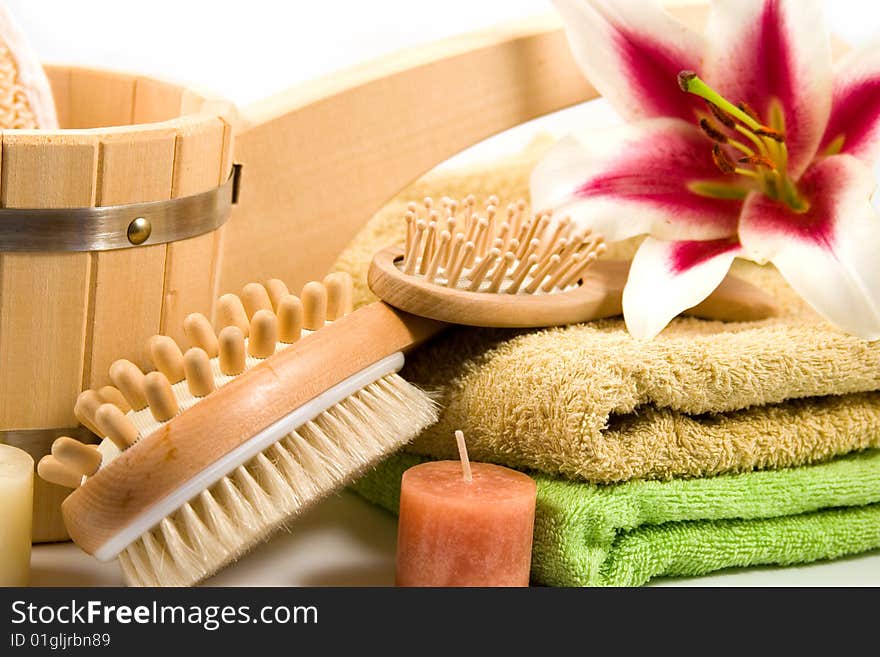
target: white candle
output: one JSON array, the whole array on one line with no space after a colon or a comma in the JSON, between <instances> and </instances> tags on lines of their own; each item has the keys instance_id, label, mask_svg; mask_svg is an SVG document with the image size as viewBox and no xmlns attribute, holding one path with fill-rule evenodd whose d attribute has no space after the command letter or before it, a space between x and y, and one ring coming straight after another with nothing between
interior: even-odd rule
<instances>
[{"instance_id":1,"label":"white candle","mask_svg":"<svg viewBox=\"0 0 880 657\"><path fill-rule=\"evenodd\" d=\"M0 586L27 586L29 579L31 550L34 462L30 455L22 450L0 443Z\"/></svg>"}]
</instances>

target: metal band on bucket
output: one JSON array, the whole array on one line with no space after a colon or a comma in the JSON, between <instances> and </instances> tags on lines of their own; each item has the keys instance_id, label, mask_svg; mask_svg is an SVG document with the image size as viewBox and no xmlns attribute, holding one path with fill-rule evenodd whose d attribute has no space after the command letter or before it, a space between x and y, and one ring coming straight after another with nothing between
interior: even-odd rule
<instances>
[{"instance_id":1,"label":"metal band on bucket","mask_svg":"<svg viewBox=\"0 0 880 657\"><path fill-rule=\"evenodd\" d=\"M29 453L34 459L35 463L43 456L50 453L52 444L59 436L67 436L72 437L82 442L91 444L99 442L100 438L81 426L74 427L42 429L0 430L0 444L4 444L19 448Z\"/></svg>"},{"instance_id":2,"label":"metal band on bucket","mask_svg":"<svg viewBox=\"0 0 880 657\"><path fill-rule=\"evenodd\" d=\"M167 243L194 237L217 229L228 219L232 204L236 202L240 167L235 165L232 174L222 186L194 195L161 201L94 207L60 208L0 208L0 252L38 252L101 251Z\"/></svg>"}]
</instances>

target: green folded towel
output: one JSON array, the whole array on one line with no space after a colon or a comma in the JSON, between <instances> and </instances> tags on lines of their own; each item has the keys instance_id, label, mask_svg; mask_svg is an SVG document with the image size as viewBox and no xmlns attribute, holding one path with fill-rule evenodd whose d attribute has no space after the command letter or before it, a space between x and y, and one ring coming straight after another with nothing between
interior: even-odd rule
<instances>
[{"instance_id":1,"label":"green folded towel","mask_svg":"<svg viewBox=\"0 0 880 657\"><path fill-rule=\"evenodd\" d=\"M604 486L568 481L535 474L538 493L531 576L536 583L559 586L638 586L657 576L694 576L725 568L773 564L786 565L833 558L880 548L880 450L872 450L816 465L780 470L758 471L706 478L659 481L636 481ZM398 453L353 486L362 496L396 513L398 509L400 478L405 469L428 459L413 455Z\"/></svg>"}]
</instances>

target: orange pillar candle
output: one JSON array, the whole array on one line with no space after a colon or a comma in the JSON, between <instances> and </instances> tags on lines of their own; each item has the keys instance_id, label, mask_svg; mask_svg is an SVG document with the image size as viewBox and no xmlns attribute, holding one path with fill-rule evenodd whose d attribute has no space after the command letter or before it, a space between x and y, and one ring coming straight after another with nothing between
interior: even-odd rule
<instances>
[{"instance_id":1,"label":"orange pillar candle","mask_svg":"<svg viewBox=\"0 0 880 657\"><path fill-rule=\"evenodd\" d=\"M462 433L456 432L463 461L427 462L408 469L403 475L401 485L397 555L397 586L528 586L536 499L536 483L525 474L497 465L482 463L468 463Z\"/></svg>"}]
</instances>

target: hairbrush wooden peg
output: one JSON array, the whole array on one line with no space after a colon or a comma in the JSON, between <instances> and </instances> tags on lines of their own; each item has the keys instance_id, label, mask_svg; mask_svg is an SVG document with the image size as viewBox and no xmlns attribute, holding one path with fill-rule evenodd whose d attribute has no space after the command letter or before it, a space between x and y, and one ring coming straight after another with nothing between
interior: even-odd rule
<instances>
[{"instance_id":1,"label":"hairbrush wooden peg","mask_svg":"<svg viewBox=\"0 0 880 657\"><path fill-rule=\"evenodd\" d=\"M138 438L138 430L120 409L114 405L107 403L99 407L95 415L96 423L101 430L101 434L107 437L115 444L118 449L123 450L134 444ZM159 377L163 375L156 373Z\"/></svg>"},{"instance_id":2,"label":"hairbrush wooden peg","mask_svg":"<svg viewBox=\"0 0 880 657\"><path fill-rule=\"evenodd\" d=\"M195 397L203 397L209 394L215 389L214 377L211 369L210 358L206 351L198 347L191 347L184 355L184 366L188 388L191 394Z\"/></svg>"},{"instance_id":3,"label":"hairbrush wooden peg","mask_svg":"<svg viewBox=\"0 0 880 657\"><path fill-rule=\"evenodd\" d=\"M281 279L271 279L266 282L266 288L272 304L272 307L277 314L279 303L290 293L286 284Z\"/></svg>"},{"instance_id":4,"label":"hairbrush wooden peg","mask_svg":"<svg viewBox=\"0 0 880 657\"><path fill-rule=\"evenodd\" d=\"M145 375L144 388L150 411L154 418L160 422L168 420L175 416L180 409L168 379L162 372L151 372Z\"/></svg>"},{"instance_id":5,"label":"hairbrush wooden peg","mask_svg":"<svg viewBox=\"0 0 880 657\"><path fill-rule=\"evenodd\" d=\"M66 488L76 488L80 486L82 482L83 475L61 462L54 456L50 454L42 457L37 466L37 473L42 479Z\"/></svg>"},{"instance_id":6,"label":"hairbrush wooden peg","mask_svg":"<svg viewBox=\"0 0 880 657\"><path fill-rule=\"evenodd\" d=\"M184 332L193 347L198 347L205 351L209 358L217 357L218 351L218 342L216 334L209 320L203 315L199 313L194 313L187 316L184 321Z\"/></svg>"},{"instance_id":7,"label":"hairbrush wooden peg","mask_svg":"<svg viewBox=\"0 0 880 657\"><path fill-rule=\"evenodd\" d=\"M74 408L74 413L78 420L87 428L94 433L100 435L100 430L97 426L95 419L95 413L100 406L105 402L95 390L84 390L77 398Z\"/></svg>"},{"instance_id":8,"label":"hairbrush wooden peg","mask_svg":"<svg viewBox=\"0 0 880 657\"><path fill-rule=\"evenodd\" d=\"M424 215L415 203L410 204L406 213L407 241L404 247L393 246L380 251L373 259L367 280L372 291L384 301L404 311L443 322L482 326L520 328L571 324L622 314L622 297L630 262L602 259L606 249L602 235L580 230L566 216L555 221L548 215L529 216L523 200L508 205L504 222L498 212L499 198L490 196L482 213L471 195L459 204L444 199L445 219L432 229L428 228L433 205L425 202ZM766 318L778 312L774 300L761 290L729 275L710 297L685 313L693 316L731 321L746 321Z\"/></svg>"},{"instance_id":9,"label":"hairbrush wooden peg","mask_svg":"<svg viewBox=\"0 0 880 657\"><path fill-rule=\"evenodd\" d=\"M246 360L246 355L244 335L239 327L235 326L227 326L220 332L219 341L219 368L222 373L226 375L237 375L244 371Z\"/></svg>"},{"instance_id":10,"label":"hairbrush wooden peg","mask_svg":"<svg viewBox=\"0 0 880 657\"><path fill-rule=\"evenodd\" d=\"M291 344L299 340L302 336L304 318L302 302L299 298L290 294L288 294L279 301L277 311L279 340L284 343Z\"/></svg>"},{"instance_id":11,"label":"hairbrush wooden peg","mask_svg":"<svg viewBox=\"0 0 880 657\"><path fill-rule=\"evenodd\" d=\"M273 311L273 306L269 294L264 286L259 283L249 283L242 288L241 299L248 318L252 318L260 310L266 310Z\"/></svg>"},{"instance_id":12,"label":"hairbrush wooden peg","mask_svg":"<svg viewBox=\"0 0 880 657\"><path fill-rule=\"evenodd\" d=\"M149 347L151 359L157 370L163 373L172 384L176 383L184 379L183 355L177 343L171 337L160 335L154 335L149 342Z\"/></svg>"},{"instance_id":13,"label":"hairbrush wooden peg","mask_svg":"<svg viewBox=\"0 0 880 657\"><path fill-rule=\"evenodd\" d=\"M305 284L301 293L301 299L303 307L303 324L305 329L312 330L317 330L324 326L327 318L327 306L328 302L326 289L322 283L313 281Z\"/></svg>"},{"instance_id":14,"label":"hairbrush wooden peg","mask_svg":"<svg viewBox=\"0 0 880 657\"><path fill-rule=\"evenodd\" d=\"M263 359L267 358L274 353L276 344L278 341L278 333L276 317L271 310L263 309L256 311L252 318L250 328L250 336L248 342L248 352L252 357Z\"/></svg>"},{"instance_id":15,"label":"hairbrush wooden peg","mask_svg":"<svg viewBox=\"0 0 880 657\"><path fill-rule=\"evenodd\" d=\"M95 445L88 445L67 436L63 436L56 439L53 443L51 453L58 461L81 476L91 476L97 471L101 464L103 458Z\"/></svg>"},{"instance_id":16,"label":"hairbrush wooden peg","mask_svg":"<svg viewBox=\"0 0 880 657\"><path fill-rule=\"evenodd\" d=\"M110 368L109 375L114 384L121 392L132 409L136 411L146 408L147 402L144 392L144 373L133 363L123 358L114 362Z\"/></svg>"},{"instance_id":17,"label":"hairbrush wooden peg","mask_svg":"<svg viewBox=\"0 0 880 657\"><path fill-rule=\"evenodd\" d=\"M216 314L218 332L228 326L236 326L246 338L249 330L249 317L241 300L236 294L224 294L218 299Z\"/></svg>"},{"instance_id":18,"label":"hairbrush wooden peg","mask_svg":"<svg viewBox=\"0 0 880 657\"><path fill-rule=\"evenodd\" d=\"M131 406L127 401L122 393L116 388L110 385L102 386L98 391L98 394L103 401L110 403L112 403L125 413L131 410Z\"/></svg>"},{"instance_id":19,"label":"hairbrush wooden peg","mask_svg":"<svg viewBox=\"0 0 880 657\"><path fill-rule=\"evenodd\" d=\"M346 272L335 272L326 276L323 282L327 292L327 319L331 321L338 319L352 312L353 308L353 282L350 274Z\"/></svg>"}]
</instances>

